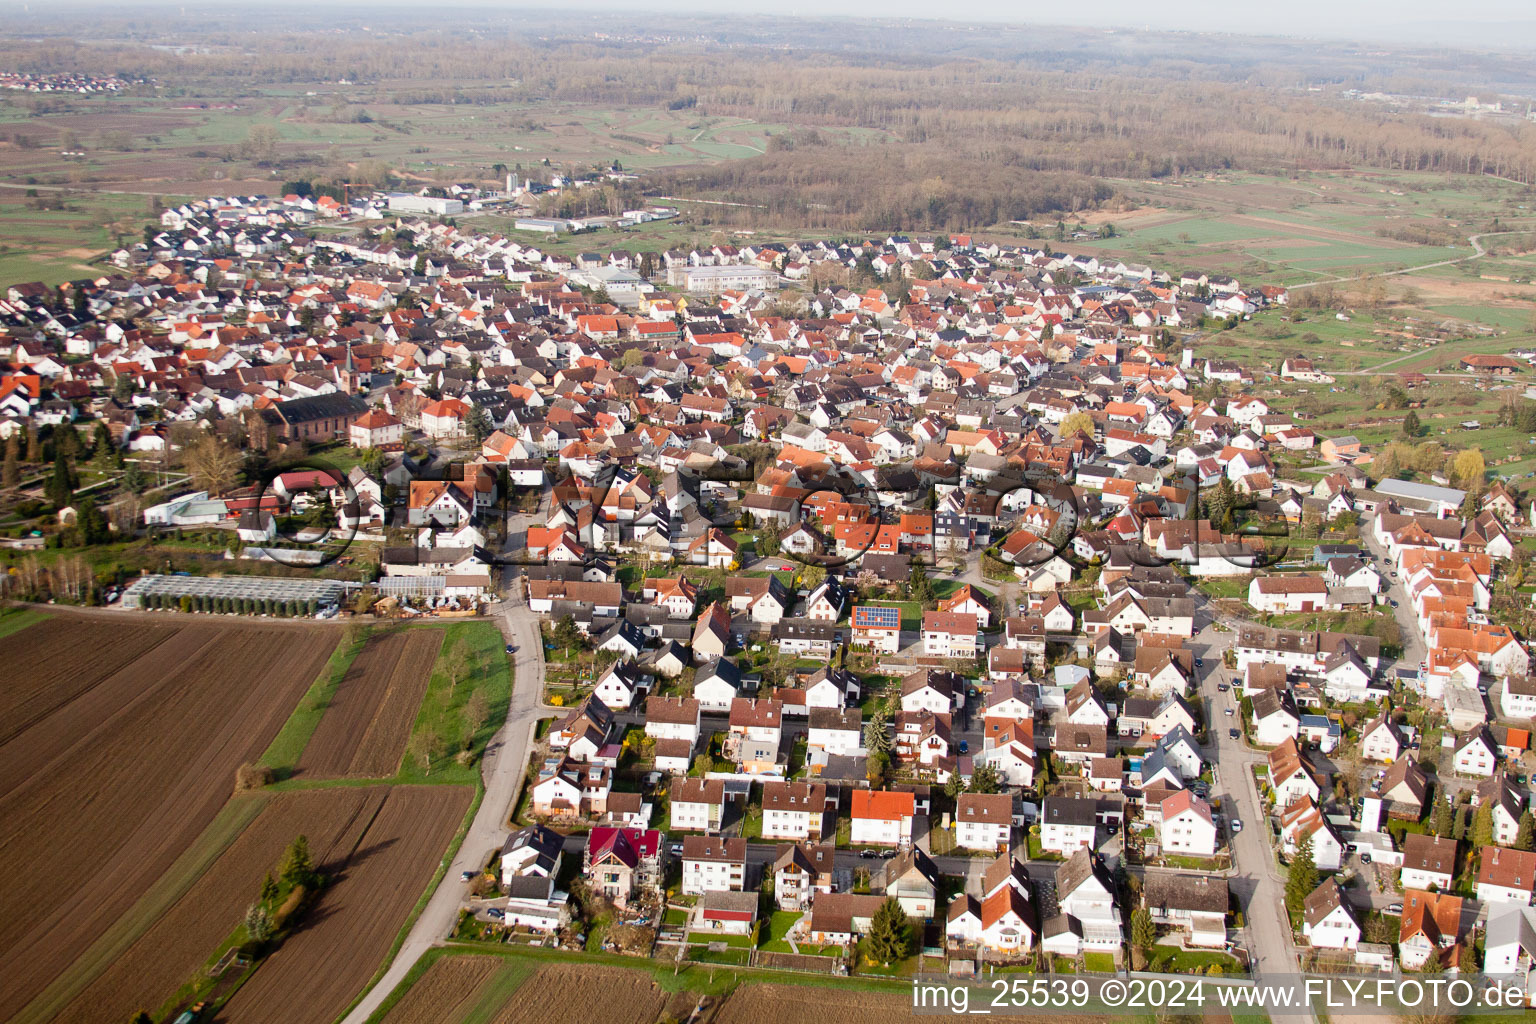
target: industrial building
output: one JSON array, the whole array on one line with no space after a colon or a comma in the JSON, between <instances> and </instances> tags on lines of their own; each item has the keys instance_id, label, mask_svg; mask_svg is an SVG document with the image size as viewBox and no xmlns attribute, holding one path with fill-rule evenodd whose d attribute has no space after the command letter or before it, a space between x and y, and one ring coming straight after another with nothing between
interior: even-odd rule
<instances>
[{"instance_id":1,"label":"industrial building","mask_svg":"<svg viewBox=\"0 0 1536 1024\"><path fill-rule=\"evenodd\" d=\"M145 575L129 586L122 595L121 604L126 609L138 609L150 606L152 598L160 598L178 601L185 596L196 602L206 598L212 601L266 601L272 603L295 602L304 605L313 600L317 610L339 606L349 592L360 587L360 583L329 579L226 575L211 577L171 575Z\"/></svg>"},{"instance_id":2,"label":"industrial building","mask_svg":"<svg viewBox=\"0 0 1536 1024\"><path fill-rule=\"evenodd\" d=\"M724 266L678 266L670 268L667 275L668 284L675 287L680 286L691 292L714 295L726 290L777 290L780 285L780 278L777 272L769 269L747 266L728 265Z\"/></svg>"},{"instance_id":3,"label":"industrial building","mask_svg":"<svg viewBox=\"0 0 1536 1024\"><path fill-rule=\"evenodd\" d=\"M462 200L411 194L391 194L388 198L388 210L395 212L447 216L461 214L465 208Z\"/></svg>"}]
</instances>

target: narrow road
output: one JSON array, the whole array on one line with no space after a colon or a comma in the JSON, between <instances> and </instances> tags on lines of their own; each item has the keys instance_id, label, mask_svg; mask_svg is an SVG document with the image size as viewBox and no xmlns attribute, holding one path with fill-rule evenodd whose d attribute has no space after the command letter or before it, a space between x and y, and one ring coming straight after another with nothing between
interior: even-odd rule
<instances>
[{"instance_id":1,"label":"narrow road","mask_svg":"<svg viewBox=\"0 0 1536 1024\"><path fill-rule=\"evenodd\" d=\"M1326 284L1333 284L1402 275L1424 270L1460 264L1483 257L1487 253L1481 244L1481 239L1497 235L1522 234L1530 234L1532 229L1520 229L1494 232L1485 232L1469 236L1468 241L1474 251L1472 255L1443 260L1395 270L1384 271L1351 277L1337 276L1289 286L1292 290Z\"/></svg>"},{"instance_id":2,"label":"narrow road","mask_svg":"<svg viewBox=\"0 0 1536 1024\"><path fill-rule=\"evenodd\" d=\"M509 819L521 786L536 723L545 713L540 707L544 677L543 649L538 616L527 608L519 592L491 611L508 644L516 646L512 694L506 721L490 742L481 768L486 793L461 847L387 971L344 1020L344 1024L363 1024L427 951L447 937L453 929L465 890L459 876L465 871L479 871L494 851L499 851L511 831Z\"/></svg>"}]
</instances>

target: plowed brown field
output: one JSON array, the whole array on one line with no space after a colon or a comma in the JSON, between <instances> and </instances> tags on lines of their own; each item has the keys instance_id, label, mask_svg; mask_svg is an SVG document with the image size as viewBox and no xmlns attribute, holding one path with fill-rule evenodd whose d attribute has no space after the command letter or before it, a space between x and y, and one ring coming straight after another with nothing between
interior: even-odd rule
<instances>
[{"instance_id":1,"label":"plowed brown field","mask_svg":"<svg viewBox=\"0 0 1536 1024\"><path fill-rule=\"evenodd\" d=\"M573 965L541 967L518 988L509 1003L493 1018L494 1024L547 1024L551 1021L601 1021L605 1024L654 1024L669 997L645 973L619 968Z\"/></svg>"},{"instance_id":2,"label":"plowed brown field","mask_svg":"<svg viewBox=\"0 0 1536 1024\"><path fill-rule=\"evenodd\" d=\"M221 1010L215 1020L243 1024L330 1024L378 971L405 919L424 891L470 803L473 791L465 787L414 786L391 788L383 806L314 909L302 930L288 939Z\"/></svg>"},{"instance_id":3,"label":"plowed brown field","mask_svg":"<svg viewBox=\"0 0 1536 1024\"><path fill-rule=\"evenodd\" d=\"M45 716L100 683L120 667L145 653L177 632L174 627L157 625L132 630L73 617L56 617L37 623L6 639L4 651L11 670L0 695L0 744L6 743ZM15 781L0 774L0 786L8 786Z\"/></svg>"},{"instance_id":4,"label":"plowed brown field","mask_svg":"<svg viewBox=\"0 0 1536 1024\"><path fill-rule=\"evenodd\" d=\"M73 694L62 701L41 690L26 698L31 723L0 744L0 935L0 1020L11 1017L67 966L108 923L123 914L196 839L230 797L236 767L258 758L321 669L339 634L324 628L116 623L60 615L63 632L22 631L0 640L0 662L16 677L85 651L100 679L83 688L75 678L58 684ZM114 634L167 633L156 642L117 641ZM37 636L52 637L53 649L38 646Z\"/></svg>"},{"instance_id":5,"label":"plowed brown field","mask_svg":"<svg viewBox=\"0 0 1536 1024\"><path fill-rule=\"evenodd\" d=\"M933 1021L933 1015L920 1016L912 1011L912 995L898 992L881 992L786 984L753 983L740 986L728 996L714 1019L714 1024L821 1024L826 1021L836 1021L840 1024L887 1024L906 1021ZM971 992L970 1007L981 1008L989 1004L994 993L990 990L975 989ZM1096 1018L1052 1013L1052 1020L1058 1024L1087 1024Z\"/></svg>"},{"instance_id":6,"label":"plowed brown field","mask_svg":"<svg viewBox=\"0 0 1536 1024\"><path fill-rule=\"evenodd\" d=\"M436 959L387 1015L384 1024L459 1024L464 1015L474 1007L484 984L504 962L501 958L486 956L448 956Z\"/></svg>"},{"instance_id":7,"label":"plowed brown field","mask_svg":"<svg viewBox=\"0 0 1536 1024\"><path fill-rule=\"evenodd\" d=\"M305 777L359 776L380 777L396 774L443 638L442 629L404 629L375 634L368 640L341 681L299 761L296 774Z\"/></svg>"},{"instance_id":8,"label":"plowed brown field","mask_svg":"<svg viewBox=\"0 0 1536 1024\"><path fill-rule=\"evenodd\" d=\"M387 797L386 787L330 789L279 793L183 897L162 916L120 957L115 960L55 1020L61 1024L91 1024L104 1020L126 1020L138 1008L159 1006L199 969L218 946L240 922L246 908L254 900L266 873L274 873L287 845L300 833L308 837L312 856L319 865L343 864Z\"/></svg>"}]
</instances>

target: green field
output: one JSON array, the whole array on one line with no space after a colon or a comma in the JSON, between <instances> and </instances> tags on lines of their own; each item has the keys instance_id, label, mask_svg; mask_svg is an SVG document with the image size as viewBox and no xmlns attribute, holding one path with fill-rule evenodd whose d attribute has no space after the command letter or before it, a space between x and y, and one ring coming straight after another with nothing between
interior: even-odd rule
<instances>
[{"instance_id":1,"label":"green field","mask_svg":"<svg viewBox=\"0 0 1536 1024\"><path fill-rule=\"evenodd\" d=\"M1114 222L1118 237L1106 239L1067 239L1070 250L1134 259L1171 271L1195 268L1265 283L1291 285L1405 268L1474 254L1466 236L1480 230L1536 226L1528 206L1530 190L1495 178L1367 171L1299 172L1286 176L1230 171L1153 181L1110 179L1126 201L1138 206L1121 218L1106 212L1094 220ZM1445 240L1425 245L1409 233L1422 230L1438 231ZM1517 274L1525 261L1505 259L1499 265Z\"/></svg>"}]
</instances>

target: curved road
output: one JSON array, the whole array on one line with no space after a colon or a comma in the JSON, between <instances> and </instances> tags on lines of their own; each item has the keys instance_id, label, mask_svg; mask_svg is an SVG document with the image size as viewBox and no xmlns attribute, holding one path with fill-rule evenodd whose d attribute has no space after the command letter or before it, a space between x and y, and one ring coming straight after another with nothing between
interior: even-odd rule
<instances>
[{"instance_id":1,"label":"curved road","mask_svg":"<svg viewBox=\"0 0 1536 1024\"><path fill-rule=\"evenodd\" d=\"M1326 284L1335 284L1407 274L1424 270L1459 264L1483 257L1486 253L1481 244L1481 239L1497 235L1520 234L1530 234L1532 229L1518 229L1494 232L1485 232L1468 236L1468 241L1474 251L1472 255L1443 260L1400 269L1366 274L1355 277L1346 277L1340 276L1289 286L1292 290Z\"/></svg>"},{"instance_id":2,"label":"curved road","mask_svg":"<svg viewBox=\"0 0 1536 1024\"><path fill-rule=\"evenodd\" d=\"M536 723L546 713L539 704L543 689L544 667L539 621L518 595L503 602L495 613L507 643L516 645L512 693L506 721L491 741L481 768L486 793L456 856L386 972L344 1019L344 1024L363 1024L424 954L447 937L455 925L464 890L459 874L482 869L492 851L499 851L510 832L510 813L520 790Z\"/></svg>"}]
</instances>

